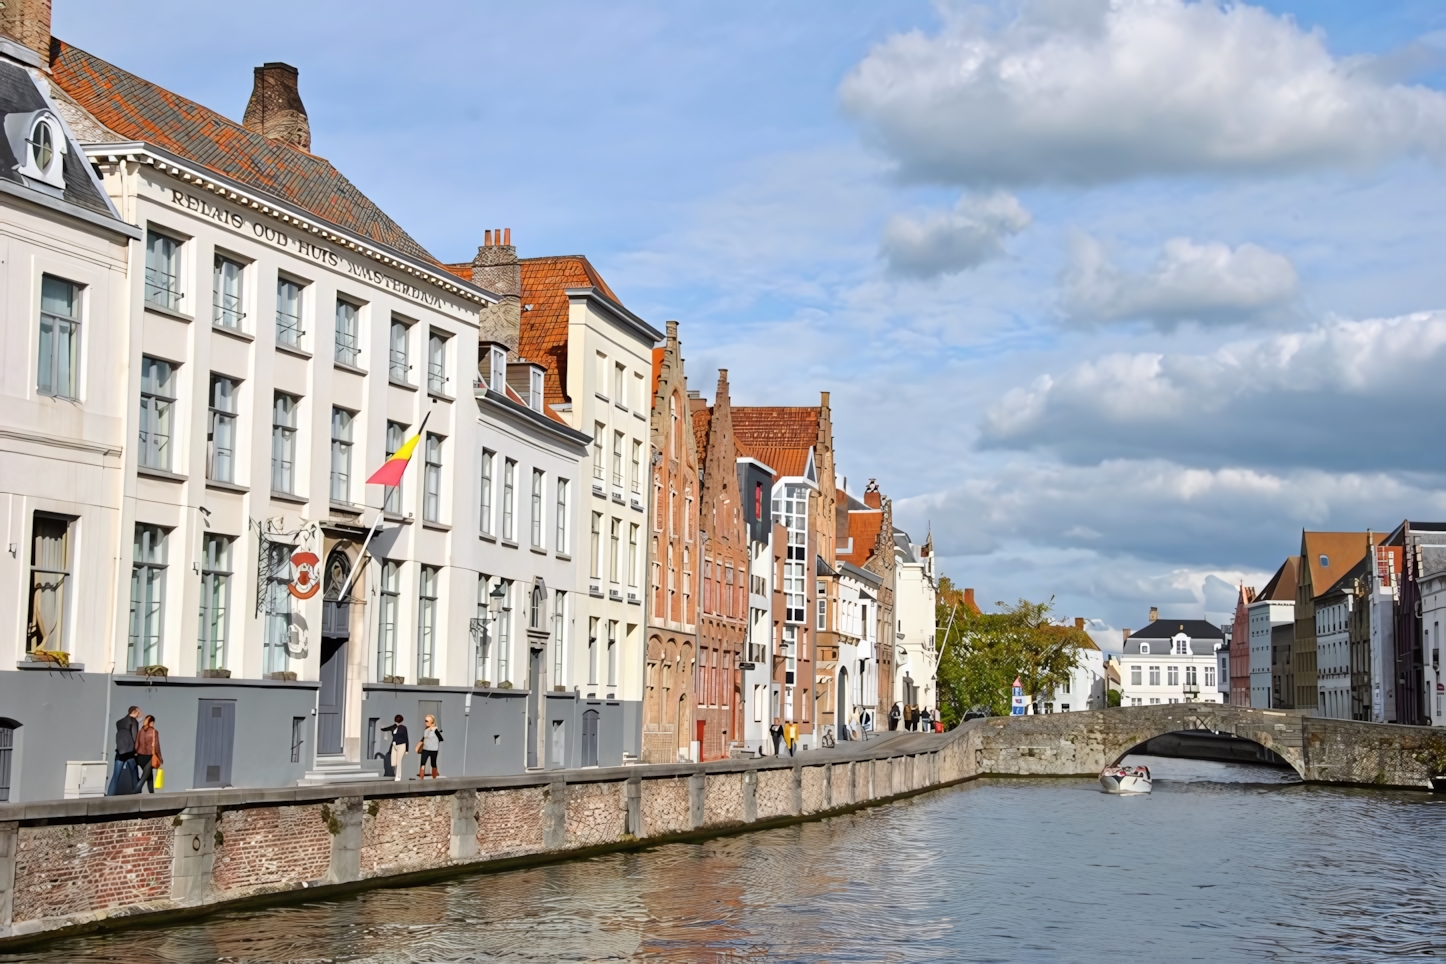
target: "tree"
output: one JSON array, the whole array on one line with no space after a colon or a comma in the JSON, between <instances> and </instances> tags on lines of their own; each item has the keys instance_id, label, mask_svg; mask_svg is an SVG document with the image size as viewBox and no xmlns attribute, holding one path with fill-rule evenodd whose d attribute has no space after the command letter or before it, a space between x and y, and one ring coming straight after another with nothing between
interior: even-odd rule
<instances>
[{"instance_id":1,"label":"tree","mask_svg":"<svg viewBox=\"0 0 1446 964\"><path fill-rule=\"evenodd\" d=\"M977 613L961 605L940 603L937 615L939 625L945 629L937 677L941 716L947 727L957 724L968 710L979 707L994 715L1008 713L1013 680L1019 677L1026 695L1044 694L1066 682L1082 648L1091 644L1087 635L1081 630L1051 622L1052 601L1037 604L1021 598L1013 607L1000 602L1001 613Z\"/></svg>"}]
</instances>

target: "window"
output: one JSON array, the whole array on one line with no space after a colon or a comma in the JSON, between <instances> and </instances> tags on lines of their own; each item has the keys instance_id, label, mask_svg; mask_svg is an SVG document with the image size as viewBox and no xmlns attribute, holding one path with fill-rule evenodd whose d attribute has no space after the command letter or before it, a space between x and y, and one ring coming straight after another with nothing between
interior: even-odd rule
<instances>
[{"instance_id":1,"label":"window","mask_svg":"<svg viewBox=\"0 0 1446 964\"><path fill-rule=\"evenodd\" d=\"M377 666L378 682L386 682L389 677L395 677L397 632L400 604L400 566L396 561L383 560L380 584L380 604L379 608Z\"/></svg>"},{"instance_id":2,"label":"window","mask_svg":"<svg viewBox=\"0 0 1446 964\"><path fill-rule=\"evenodd\" d=\"M345 504L350 502L350 487L352 452L352 433L355 414L344 409L334 407L332 411L331 432L330 498L332 502Z\"/></svg>"},{"instance_id":3,"label":"window","mask_svg":"<svg viewBox=\"0 0 1446 964\"><path fill-rule=\"evenodd\" d=\"M142 360L139 430L138 461L141 466L167 471L171 468L172 456L170 443L172 430L172 410L175 402L173 368L168 362L144 356Z\"/></svg>"},{"instance_id":4,"label":"window","mask_svg":"<svg viewBox=\"0 0 1446 964\"><path fill-rule=\"evenodd\" d=\"M129 636L127 670L134 671L141 667L160 664L161 656L166 567L167 531L157 526L138 524L134 533Z\"/></svg>"},{"instance_id":5,"label":"window","mask_svg":"<svg viewBox=\"0 0 1446 964\"><path fill-rule=\"evenodd\" d=\"M482 534L489 536L493 534L493 478L495 458L495 453L490 450L483 449L482 456L480 488L480 530Z\"/></svg>"},{"instance_id":6,"label":"window","mask_svg":"<svg viewBox=\"0 0 1446 964\"><path fill-rule=\"evenodd\" d=\"M42 277L37 391L41 394L73 399L78 397L78 361L80 322L80 286L47 275Z\"/></svg>"},{"instance_id":7,"label":"window","mask_svg":"<svg viewBox=\"0 0 1446 964\"><path fill-rule=\"evenodd\" d=\"M612 463L612 484L620 489L624 484L623 470L623 460L624 434L620 431L614 431L613 436Z\"/></svg>"},{"instance_id":8,"label":"window","mask_svg":"<svg viewBox=\"0 0 1446 964\"><path fill-rule=\"evenodd\" d=\"M1174 647L1174 651L1176 655L1189 655L1190 651L1188 642L1184 640L1176 640Z\"/></svg>"},{"instance_id":9,"label":"window","mask_svg":"<svg viewBox=\"0 0 1446 964\"><path fill-rule=\"evenodd\" d=\"M145 273L145 301L173 311L179 311L182 295L180 289L180 241L150 229L147 234Z\"/></svg>"},{"instance_id":10,"label":"window","mask_svg":"<svg viewBox=\"0 0 1446 964\"><path fill-rule=\"evenodd\" d=\"M214 257L213 282L213 325L231 329L239 329L244 316L242 283L244 267L239 263L216 253Z\"/></svg>"},{"instance_id":11,"label":"window","mask_svg":"<svg viewBox=\"0 0 1446 964\"><path fill-rule=\"evenodd\" d=\"M607 626L608 630L607 645L607 685L611 687L617 684L618 655L617 650L617 636L618 620L609 620Z\"/></svg>"},{"instance_id":12,"label":"window","mask_svg":"<svg viewBox=\"0 0 1446 964\"><path fill-rule=\"evenodd\" d=\"M1143 705L1143 699L1139 697L1131 697L1131 706L1138 706Z\"/></svg>"},{"instance_id":13,"label":"window","mask_svg":"<svg viewBox=\"0 0 1446 964\"><path fill-rule=\"evenodd\" d=\"M435 680L434 668L438 610L438 569L424 565L421 569L419 588L419 618L417 648L417 677L419 685L424 680Z\"/></svg>"},{"instance_id":14,"label":"window","mask_svg":"<svg viewBox=\"0 0 1446 964\"><path fill-rule=\"evenodd\" d=\"M595 430L593 440L593 478L600 481L605 478L604 469L603 439L607 428L601 423L595 423Z\"/></svg>"},{"instance_id":15,"label":"window","mask_svg":"<svg viewBox=\"0 0 1446 964\"><path fill-rule=\"evenodd\" d=\"M827 609L828 601L826 593L826 587L824 583L818 583L817 588L817 614L816 629L819 631L827 631Z\"/></svg>"},{"instance_id":16,"label":"window","mask_svg":"<svg viewBox=\"0 0 1446 964\"><path fill-rule=\"evenodd\" d=\"M596 685L598 668L597 653L599 617L591 617L589 621L588 660L588 676L587 680L589 685Z\"/></svg>"},{"instance_id":17,"label":"window","mask_svg":"<svg viewBox=\"0 0 1446 964\"><path fill-rule=\"evenodd\" d=\"M304 334L302 327L302 283L280 276L277 285L276 336L278 343L295 347L299 345L300 339Z\"/></svg>"},{"instance_id":18,"label":"window","mask_svg":"<svg viewBox=\"0 0 1446 964\"><path fill-rule=\"evenodd\" d=\"M488 674L492 632L489 589L490 577L479 573L476 608L476 615L471 624L472 634L476 647L476 659L475 680L490 682L491 678Z\"/></svg>"},{"instance_id":19,"label":"window","mask_svg":"<svg viewBox=\"0 0 1446 964\"><path fill-rule=\"evenodd\" d=\"M386 426L385 449L386 458L390 459L401 447L405 441L405 426L400 423L388 421ZM402 515L402 501L401 486L384 486L384 495L383 512L395 515Z\"/></svg>"},{"instance_id":20,"label":"window","mask_svg":"<svg viewBox=\"0 0 1446 964\"><path fill-rule=\"evenodd\" d=\"M607 361L607 356L601 352L596 353L596 383L595 390L596 394L606 399L605 393L607 386L607 374L608 370Z\"/></svg>"},{"instance_id":21,"label":"window","mask_svg":"<svg viewBox=\"0 0 1446 964\"><path fill-rule=\"evenodd\" d=\"M15 720L7 719L0 719L0 802L9 801L12 784L12 760L14 745L14 730L18 724Z\"/></svg>"},{"instance_id":22,"label":"window","mask_svg":"<svg viewBox=\"0 0 1446 964\"><path fill-rule=\"evenodd\" d=\"M225 482L235 482L235 450L237 437L236 422L238 382L228 377L213 374L210 380L207 479Z\"/></svg>"},{"instance_id":23,"label":"window","mask_svg":"<svg viewBox=\"0 0 1446 964\"><path fill-rule=\"evenodd\" d=\"M643 374L635 372L633 377L634 389L634 398L633 405L635 412L644 413L648 410L649 406L646 401L645 396L644 381Z\"/></svg>"},{"instance_id":24,"label":"window","mask_svg":"<svg viewBox=\"0 0 1446 964\"><path fill-rule=\"evenodd\" d=\"M442 452L443 440L440 436L428 433L426 437L424 473L424 521L440 523L442 519Z\"/></svg>"},{"instance_id":25,"label":"window","mask_svg":"<svg viewBox=\"0 0 1446 964\"><path fill-rule=\"evenodd\" d=\"M71 519L37 514L33 515L29 612L27 624L26 651L67 651L66 624L70 567L70 537Z\"/></svg>"},{"instance_id":26,"label":"window","mask_svg":"<svg viewBox=\"0 0 1446 964\"><path fill-rule=\"evenodd\" d=\"M1149 644L1147 643L1141 643L1140 647L1140 651L1141 655L1147 655L1150 653Z\"/></svg>"},{"instance_id":27,"label":"window","mask_svg":"<svg viewBox=\"0 0 1446 964\"><path fill-rule=\"evenodd\" d=\"M1185 684L1188 686L1198 686L1197 671L1196 666L1185 666Z\"/></svg>"},{"instance_id":28,"label":"window","mask_svg":"<svg viewBox=\"0 0 1446 964\"><path fill-rule=\"evenodd\" d=\"M224 669L227 662L227 621L231 574L231 552L233 540L229 537L207 533L203 538L201 568L201 593L198 636L198 667L202 669Z\"/></svg>"},{"instance_id":29,"label":"window","mask_svg":"<svg viewBox=\"0 0 1446 964\"><path fill-rule=\"evenodd\" d=\"M639 525L635 523L629 525L628 570L628 585L636 590L638 586L639 562Z\"/></svg>"},{"instance_id":30,"label":"window","mask_svg":"<svg viewBox=\"0 0 1446 964\"><path fill-rule=\"evenodd\" d=\"M1175 686L1179 685L1179 667L1173 665L1167 666L1167 685L1171 686Z\"/></svg>"},{"instance_id":31,"label":"window","mask_svg":"<svg viewBox=\"0 0 1446 964\"><path fill-rule=\"evenodd\" d=\"M676 394L669 396L670 437L673 456L682 459L682 447L681 424L679 414L678 398Z\"/></svg>"},{"instance_id":32,"label":"window","mask_svg":"<svg viewBox=\"0 0 1446 964\"><path fill-rule=\"evenodd\" d=\"M544 631L547 608L546 592L540 581L535 581L529 595L529 608L528 612L529 630Z\"/></svg>"},{"instance_id":33,"label":"window","mask_svg":"<svg viewBox=\"0 0 1446 964\"><path fill-rule=\"evenodd\" d=\"M544 512L543 507L544 503L545 473L539 469L533 469L532 474L531 503L531 534L532 546L540 548L544 547Z\"/></svg>"},{"instance_id":34,"label":"window","mask_svg":"<svg viewBox=\"0 0 1446 964\"><path fill-rule=\"evenodd\" d=\"M446 357L447 335L435 330L430 330L428 340L427 371L427 383L428 391L435 394L445 394L448 380L446 372Z\"/></svg>"},{"instance_id":35,"label":"window","mask_svg":"<svg viewBox=\"0 0 1446 964\"><path fill-rule=\"evenodd\" d=\"M1160 666L1150 666L1148 669L1149 681L1149 685L1154 686L1160 686Z\"/></svg>"},{"instance_id":36,"label":"window","mask_svg":"<svg viewBox=\"0 0 1446 964\"><path fill-rule=\"evenodd\" d=\"M514 515L515 505L515 491L516 461L511 459L504 459L504 466L502 500L502 539L511 541L515 539Z\"/></svg>"},{"instance_id":37,"label":"window","mask_svg":"<svg viewBox=\"0 0 1446 964\"><path fill-rule=\"evenodd\" d=\"M591 526L590 569L590 576L594 579L600 579L601 563L602 558L601 539L602 514L598 512L593 512Z\"/></svg>"},{"instance_id":38,"label":"window","mask_svg":"<svg viewBox=\"0 0 1446 964\"><path fill-rule=\"evenodd\" d=\"M1204 685L1208 688L1216 686L1215 672L1216 668L1211 666L1204 667Z\"/></svg>"},{"instance_id":39,"label":"window","mask_svg":"<svg viewBox=\"0 0 1446 964\"><path fill-rule=\"evenodd\" d=\"M566 594L562 591L558 590L553 593L553 621L552 632L554 661L553 674L553 683L561 686L564 676L564 647L566 632Z\"/></svg>"},{"instance_id":40,"label":"window","mask_svg":"<svg viewBox=\"0 0 1446 964\"><path fill-rule=\"evenodd\" d=\"M502 580L505 595L499 609L497 620L497 633L498 649L497 658L499 678L503 681L510 681L510 668L509 670L512 617L511 598L512 581Z\"/></svg>"},{"instance_id":41,"label":"window","mask_svg":"<svg viewBox=\"0 0 1446 964\"><path fill-rule=\"evenodd\" d=\"M291 753L290 762L295 763L301 763L301 750L304 740L304 732L306 717L293 717L291 731Z\"/></svg>"},{"instance_id":42,"label":"window","mask_svg":"<svg viewBox=\"0 0 1446 964\"><path fill-rule=\"evenodd\" d=\"M625 389L625 384L626 368L621 364L615 364L613 382L613 400L618 406L622 407L626 406Z\"/></svg>"},{"instance_id":43,"label":"window","mask_svg":"<svg viewBox=\"0 0 1446 964\"><path fill-rule=\"evenodd\" d=\"M409 384L410 364L408 354L408 324L394 317L391 322L390 329L389 364L389 379L403 384Z\"/></svg>"},{"instance_id":44,"label":"window","mask_svg":"<svg viewBox=\"0 0 1446 964\"><path fill-rule=\"evenodd\" d=\"M1156 697L1149 698L1149 704L1153 705L1160 704L1161 702L1160 698Z\"/></svg>"},{"instance_id":45,"label":"window","mask_svg":"<svg viewBox=\"0 0 1446 964\"><path fill-rule=\"evenodd\" d=\"M295 465L298 398L281 392L274 395L271 465L271 487L273 491L286 494L294 494L296 481L294 473Z\"/></svg>"},{"instance_id":46,"label":"window","mask_svg":"<svg viewBox=\"0 0 1446 964\"><path fill-rule=\"evenodd\" d=\"M610 582L616 584L620 582L620 539L621 521L614 517L610 522L609 549L609 564Z\"/></svg>"},{"instance_id":47,"label":"window","mask_svg":"<svg viewBox=\"0 0 1446 964\"><path fill-rule=\"evenodd\" d=\"M556 521L555 552L566 554L570 552L569 525L570 520L569 503L569 480L560 478L556 481Z\"/></svg>"},{"instance_id":48,"label":"window","mask_svg":"<svg viewBox=\"0 0 1446 964\"><path fill-rule=\"evenodd\" d=\"M292 627L292 597L289 587L292 576L291 557L294 547L283 543L263 542L262 576L265 628L263 643L263 673L268 676L287 671L289 656L287 649Z\"/></svg>"},{"instance_id":49,"label":"window","mask_svg":"<svg viewBox=\"0 0 1446 964\"><path fill-rule=\"evenodd\" d=\"M356 367L360 359L360 340L359 323L360 307L348 301L338 298L336 305L336 315L334 356L336 361L349 366Z\"/></svg>"},{"instance_id":50,"label":"window","mask_svg":"<svg viewBox=\"0 0 1446 964\"><path fill-rule=\"evenodd\" d=\"M631 444L631 450L630 491L635 495L639 494L641 490L642 441L634 439Z\"/></svg>"}]
</instances>

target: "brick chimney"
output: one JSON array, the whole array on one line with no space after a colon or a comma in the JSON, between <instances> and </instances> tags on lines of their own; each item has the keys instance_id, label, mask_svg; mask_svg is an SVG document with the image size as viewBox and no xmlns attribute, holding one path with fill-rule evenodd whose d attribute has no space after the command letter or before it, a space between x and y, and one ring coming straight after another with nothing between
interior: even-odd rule
<instances>
[{"instance_id":1,"label":"brick chimney","mask_svg":"<svg viewBox=\"0 0 1446 964\"><path fill-rule=\"evenodd\" d=\"M1076 617L1074 621L1074 627L1076 630L1083 631L1085 627L1086 620L1081 617Z\"/></svg>"},{"instance_id":2,"label":"brick chimney","mask_svg":"<svg viewBox=\"0 0 1446 964\"><path fill-rule=\"evenodd\" d=\"M863 500L866 505L871 508L877 509L881 508L881 494L876 479L871 478L867 484L864 493Z\"/></svg>"},{"instance_id":3,"label":"brick chimney","mask_svg":"<svg viewBox=\"0 0 1446 964\"><path fill-rule=\"evenodd\" d=\"M472 262L472 282L502 296L501 302L483 310L480 319L480 338L504 344L515 354L519 341L522 310L521 301L521 271L516 249L512 242L510 227L484 230L484 244L480 246Z\"/></svg>"},{"instance_id":4,"label":"brick chimney","mask_svg":"<svg viewBox=\"0 0 1446 964\"><path fill-rule=\"evenodd\" d=\"M1131 634L1130 628L1123 628L1122 631L1122 640L1127 642Z\"/></svg>"},{"instance_id":5,"label":"brick chimney","mask_svg":"<svg viewBox=\"0 0 1446 964\"><path fill-rule=\"evenodd\" d=\"M311 145L309 121L299 94L297 68L281 62L271 62L255 68L253 90L243 117L243 126L249 130L294 146L309 153Z\"/></svg>"},{"instance_id":6,"label":"brick chimney","mask_svg":"<svg viewBox=\"0 0 1446 964\"><path fill-rule=\"evenodd\" d=\"M1158 607L1152 606L1149 611L1149 620L1152 624L1157 621L1159 617L1159 611Z\"/></svg>"},{"instance_id":7,"label":"brick chimney","mask_svg":"<svg viewBox=\"0 0 1446 964\"><path fill-rule=\"evenodd\" d=\"M50 62L52 0L4 0L0 10L0 31L40 56L42 63L48 66Z\"/></svg>"},{"instance_id":8,"label":"brick chimney","mask_svg":"<svg viewBox=\"0 0 1446 964\"><path fill-rule=\"evenodd\" d=\"M964 602L964 606L968 609L974 612L980 612L979 608L975 600L975 590L972 588L965 588L963 592Z\"/></svg>"}]
</instances>

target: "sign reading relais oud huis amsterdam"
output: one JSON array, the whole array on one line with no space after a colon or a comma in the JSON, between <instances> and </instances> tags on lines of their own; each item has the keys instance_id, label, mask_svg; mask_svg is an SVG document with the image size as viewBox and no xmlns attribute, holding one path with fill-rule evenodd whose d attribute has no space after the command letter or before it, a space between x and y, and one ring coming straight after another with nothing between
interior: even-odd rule
<instances>
[{"instance_id":1,"label":"sign reading relais oud huis amsterdam","mask_svg":"<svg viewBox=\"0 0 1446 964\"><path fill-rule=\"evenodd\" d=\"M435 290L413 284L369 264L363 263L329 245L316 242L299 230L286 227L269 218L258 219L245 212L190 191L161 184L154 184L170 204L216 224L253 237L257 240L318 264L342 271L357 279L392 292L432 309L449 313L464 319L475 320L477 307L456 302Z\"/></svg>"}]
</instances>

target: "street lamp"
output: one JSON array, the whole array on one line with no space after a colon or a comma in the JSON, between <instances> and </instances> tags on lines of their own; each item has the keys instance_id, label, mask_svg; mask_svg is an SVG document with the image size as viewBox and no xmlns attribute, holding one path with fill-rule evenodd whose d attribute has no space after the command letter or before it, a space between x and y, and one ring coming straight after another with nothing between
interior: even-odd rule
<instances>
[{"instance_id":1,"label":"street lamp","mask_svg":"<svg viewBox=\"0 0 1446 964\"><path fill-rule=\"evenodd\" d=\"M481 672L486 672L486 655L485 645L489 638L495 636L494 632L507 591L504 579L498 578L494 587L488 594L487 603L487 616L471 619L471 629L477 641L476 658ZM478 677L476 683L490 685L490 681Z\"/></svg>"}]
</instances>

